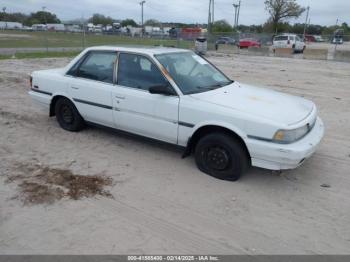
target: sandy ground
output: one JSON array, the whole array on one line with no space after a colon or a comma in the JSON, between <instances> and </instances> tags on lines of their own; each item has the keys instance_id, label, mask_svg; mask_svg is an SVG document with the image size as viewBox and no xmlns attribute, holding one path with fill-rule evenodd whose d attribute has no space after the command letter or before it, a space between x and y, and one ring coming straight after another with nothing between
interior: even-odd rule
<instances>
[{"instance_id":1,"label":"sandy ground","mask_svg":"<svg viewBox=\"0 0 350 262\"><path fill-rule=\"evenodd\" d=\"M205 253L218 254L350 254L350 248L350 85L350 64L333 62L242 56L209 56L210 60L234 79L247 83L265 86L311 99L316 103L326 126L326 135L317 153L298 169L277 174L253 167L239 182L234 183L217 180L198 171L192 157L183 160L179 151L170 147L101 129L91 127L79 133L69 133L60 128L54 118L49 118L48 113L34 106L26 93L28 89L27 74L33 70L62 66L68 63L68 59L10 60L0 61L0 254L128 254L132 253L175 254ZM58 169L66 169L78 175L107 176L113 179L113 185L106 188L114 198L98 195L77 200L63 198L51 204L26 205L14 196L19 195L19 185L15 180L9 183L8 178L18 173L18 164L22 166L41 165Z\"/></svg>"}]
</instances>

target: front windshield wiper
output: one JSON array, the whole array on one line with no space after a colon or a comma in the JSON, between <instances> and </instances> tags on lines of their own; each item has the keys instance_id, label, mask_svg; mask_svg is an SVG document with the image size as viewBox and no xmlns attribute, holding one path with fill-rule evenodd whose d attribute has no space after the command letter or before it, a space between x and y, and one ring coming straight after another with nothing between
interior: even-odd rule
<instances>
[{"instance_id":1,"label":"front windshield wiper","mask_svg":"<svg viewBox=\"0 0 350 262\"><path fill-rule=\"evenodd\" d=\"M221 83L214 84L209 86L202 87L198 87L198 88L202 88L212 90L226 86L233 83L233 82L231 79L229 82Z\"/></svg>"},{"instance_id":2,"label":"front windshield wiper","mask_svg":"<svg viewBox=\"0 0 350 262\"><path fill-rule=\"evenodd\" d=\"M233 83L235 81L230 80L230 81L223 83L219 83L208 86L197 86L196 89L198 90L193 90L189 92L186 93L188 94L192 94L205 92L210 90L214 90L228 85Z\"/></svg>"}]
</instances>

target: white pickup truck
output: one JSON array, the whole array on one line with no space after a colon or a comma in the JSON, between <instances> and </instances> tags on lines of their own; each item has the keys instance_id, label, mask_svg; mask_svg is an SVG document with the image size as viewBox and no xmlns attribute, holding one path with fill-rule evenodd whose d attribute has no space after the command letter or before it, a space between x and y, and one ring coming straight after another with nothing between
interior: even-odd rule
<instances>
[{"instance_id":1,"label":"white pickup truck","mask_svg":"<svg viewBox=\"0 0 350 262\"><path fill-rule=\"evenodd\" d=\"M273 50L280 48L288 48L292 49L294 53L303 53L306 47L305 43L298 35L294 34L281 34L283 35L278 35L274 37L273 42Z\"/></svg>"},{"instance_id":2,"label":"white pickup truck","mask_svg":"<svg viewBox=\"0 0 350 262\"><path fill-rule=\"evenodd\" d=\"M50 116L56 116L61 127L70 131L80 131L86 123L92 123L117 129L184 147L184 156L194 153L197 165L200 170L217 178L234 181L238 179L244 170L250 165L273 170L291 169L299 166L314 153L324 134L324 127L322 121L317 115L316 106L311 101L270 90L242 84L231 80L204 58L197 55L191 51L171 48L92 47L85 50L64 68L36 71L31 74L31 89L29 93L35 102L47 108Z\"/></svg>"}]
</instances>

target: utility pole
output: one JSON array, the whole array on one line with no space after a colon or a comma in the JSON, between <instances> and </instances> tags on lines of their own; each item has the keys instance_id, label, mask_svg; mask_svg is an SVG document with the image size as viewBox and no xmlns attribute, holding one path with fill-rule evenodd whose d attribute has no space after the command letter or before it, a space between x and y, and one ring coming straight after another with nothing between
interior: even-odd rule
<instances>
[{"instance_id":1,"label":"utility pole","mask_svg":"<svg viewBox=\"0 0 350 262\"><path fill-rule=\"evenodd\" d=\"M209 0L208 16L208 24L207 29L209 34L211 31L211 25L210 27L211 21L211 2L213 1Z\"/></svg>"},{"instance_id":2,"label":"utility pole","mask_svg":"<svg viewBox=\"0 0 350 262\"><path fill-rule=\"evenodd\" d=\"M141 5L141 20L142 32L141 34L143 38L144 28L144 4L147 2L143 0L143 2L142 0L139 4Z\"/></svg>"},{"instance_id":3,"label":"utility pole","mask_svg":"<svg viewBox=\"0 0 350 262\"><path fill-rule=\"evenodd\" d=\"M305 40L305 36L308 22L309 18L309 14L310 8L308 5L307 9L307 13L304 27L304 33L303 34Z\"/></svg>"},{"instance_id":4,"label":"utility pole","mask_svg":"<svg viewBox=\"0 0 350 262\"><path fill-rule=\"evenodd\" d=\"M334 35L332 40L333 42L335 38L335 46L334 51L338 50L337 49L338 42L336 36L337 34L336 33L337 31L334 33ZM339 19L337 17L335 26L336 30L337 30L337 26L338 26Z\"/></svg>"},{"instance_id":5,"label":"utility pole","mask_svg":"<svg viewBox=\"0 0 350 262\"><path fill-rule=\"evenodd\" d=\"M233 6L235 10L235 17L234 24L234 28L238 27L239 23L239 18L241 3L241 2L240 0L238 4L233 4Z\"/></svg>"},{"instance_id":6,"label":"utility pole","mask_svg":"<svg viewBox=\"0 0 350 262\"><path fill-rule=\"evenodd\" d=\"M235 12L234 17L234 21L233 28L236 28L237 26L237 17L238 11L237 13L239 5L237 4L233 4L234 10Z\"/></svg>"},{"instance_id":7,"label":"utility pole","mask_svg":"<svg viewBox=\"0 0 350 262\"><path fill-rule=\"evenodd\" d=\"M4 7L2 9L4 14L5 28L6 29L7 29L7 25L6 16L6 9L8 8Z\"/></svg>"},{"instance_id":8,"label":"utility pole","mask_svg":"<svg viewBox=\"0 0 350 262\"><path fill-rule=\"evenodd\" d=\"M241 0L240 0L238 6L237 19L237 28L239 25L239 18L240 14Z\"/></svg>"},{"instance_id":9,"label":"utility pole","mask_svg":"<svg viewBox=\"0 0 350 262\"><path fill-rule=\"evenodd\" d=\"M208 31L210 34L212 27L213 22L214 24L214 0L209 0L208 18Z\"/></svg>"},{"instance_id":10,"label":"utility pole","mask_svg":"<svg viewBox=\"0 0 350 262\"><path fill-rule=\"evenodd\" d=\"M215 3L214 5L214 0L212 0L212 24L214 24L215 18L214 20L214 16L215 10L214 9Z\"/></svg>"},{"instance_id":11,"label":"utility pole","mask_svg":"<svg viewBox=\"0 0 350 262\"><path fill-rule=\"evenodd\" d=\"M44 6L42 7L44 18L46 29L47 31L47 28L48 30L47 25L46 10L45 12L46 8L46 6ZM47 32L45 32L45 37L46 51L48 54L48 41Z\"/></svg>"},{"instance_id":12,"label":"utility pole","mask_svg":"<svg viewBox=\"0 0 350 262\"><path fill-rule=\"evenodd\" d=\"M82 45L83 49L85 49L86 43L86 37L85 26L85 22L84 15L82 15Z\"/></svg>"},{"instance_id":13,"label":"utility pole","mask_svg":"<svg viewBox=\"0 0 350 262\"><path fill-rule=\"evenodd\" d=\"M238 38L238 40L239 38L238 43L240 43L241 35L240 36L240 31L238 30L239 24L240 6L241 8L241 0L239 0L237 15L237 20L236 25L237 23ZM240 48L239 49L240 51Z\"/></svg>"}]
</instances>

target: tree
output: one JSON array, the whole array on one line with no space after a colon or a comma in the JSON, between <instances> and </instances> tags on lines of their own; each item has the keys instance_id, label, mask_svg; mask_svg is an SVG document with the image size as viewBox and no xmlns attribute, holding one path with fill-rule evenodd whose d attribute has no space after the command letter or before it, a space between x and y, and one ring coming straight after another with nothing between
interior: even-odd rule
<instances>
[{"instance_id":1,"label":"tree","mask_svg":"<svg viewBox=\"0 0 350 262\"><path fill-rule=\"evenodd\" d=\"M58 19L56 15L52 13L44 11L39 11L35 13L31 13L24 23L30 25L37 24L37 23L41 24L52 23L61 23L60 19Z\"/></svg>"},{"instance_id":2,"label":"tree","mask_svg":"<svg viewBox=\"0 0 350 262\"><path fill-rule=\"evenodd\" d=\"M242 24L238 26L238 30L241 32L246 33L263 33L263 25L252 25L246 26L248 25L242 25Z\"/></svg>"},{"instance_id":3,"label":"tree","mask_svg":"<svg viewBox=\"0 0 350 262\"><path fill-rule=\"evenodd\" d=\"M111 25L113 23L113 19L111 17L107 17L101 14L95 13L92 17L88 20L89 22L94 24L95 25L101 24L105 26L107 25Z\"/></svg>"},{"instance_id":4,"label":"tree","mask_svg":"<svg viewBox=\"0 0 350 262\"><path fill-rule=\"evenodd\" d=\"M135 27L137 27L137 23L132 19L126 19L122 21L121 24L122 27L125 27L129 25Z\"/></svg>"},{"instance_id":5,"label":"tree","mask_svg":"<svg viewBox=\"0 0 350 262\"><path fill-rule=\"evenodd\" d=\"M217 22L216 20L212 26L212 32L233 32L233 27L225 20L218 20Z\"/></svg>"},{"instance_id":6,"label":"tree","mask_svg":"<svg viewBox=\"0 0 350 262\"><path fill-rule=\"evenodd\" d=\"M143 24L146 26L160 26L161 24L161 22L155 19L149 19Z\"/></svg>"},{"instance_id":7,"label":"tree","mask_svg":"<svg viewBox=\"0 0 350 262\"><path fill-rule=\"evenodd\" d=\"M0 15L0 21L17 22L23 23L28 19L28 15L21 13L9 13L1 12Z\"/></svg>"},{"instance_id":8,"label":"tree","mask_svg":"<svg viewBox=\"0 0 350 262\"><path fill-rule=\"evenodd\" d=\"M269 12L270 16L268 23L272 24L272 27L274 31L278 31L278 24L284 20L287 20L291 18L298 18L305 10L306 9L302 7L298 4L297 4L296 0L265 0L265 7L268 12Z\"/></svg>"}]
</instances>

